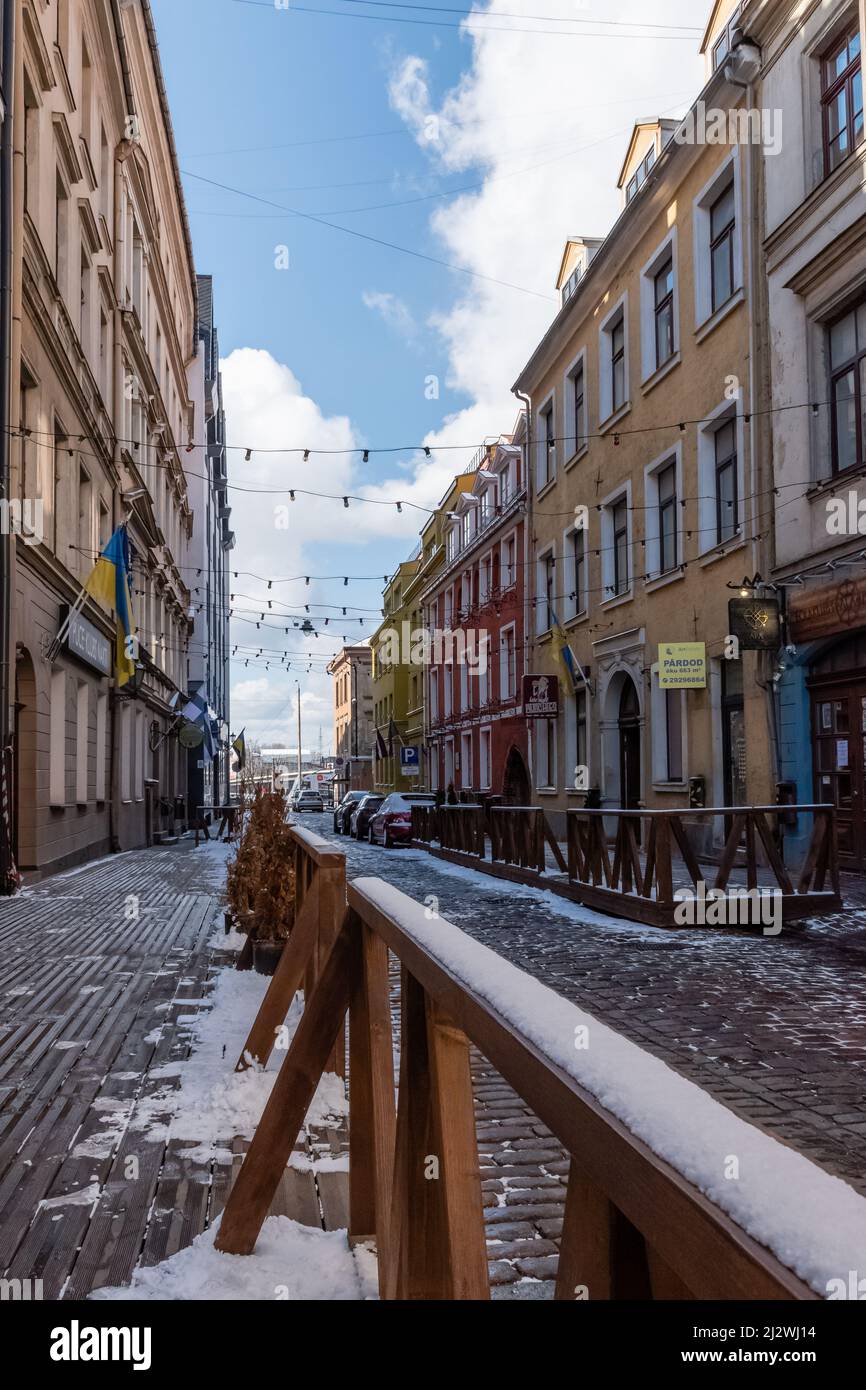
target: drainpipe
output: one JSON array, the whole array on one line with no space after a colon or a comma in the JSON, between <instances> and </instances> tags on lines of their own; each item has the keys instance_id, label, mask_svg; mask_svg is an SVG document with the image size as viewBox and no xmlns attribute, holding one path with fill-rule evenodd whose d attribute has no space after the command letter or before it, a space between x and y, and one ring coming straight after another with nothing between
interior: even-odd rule
<instances>
[{"instance_id":1,"label":"drainpipe","mask_svg":"<svg viewBox=\"0 0 866 1390\"><path fill-rule=\"evenodd\" d=\"M15 53L17 0L3 0L2 27L2 131L0 135L0 364L0 498L8 503L11 489L11 462L12 392L13 285L14 275L13 244L13 139L17 84ZM0 756L2 763L0 770L0 817L0 893L7 895L16 890L12 850L11 729L9 715L12 686L10 665L14 659L11 624L12 539L8 511L0 538Z\"/></svg>"},{"instance_id":2,"label":"drainpipe","mask_svg":"<svg viewBox=\"0 0 866 1390\"><path fill-rule=\"evenodd\" d=\"M512 388L514 394L524 407L526 419L526 439L524 457L524 479L527 498L523 565L524 579L524 613L523 668L521 676L526 673L527 657L531 632L534 646L534 625L532 621L532 607L530 591L530 582L534 591L535 579L535 566L530 563L530 546L534 546L534 491L532 469L533 420L531 398L516 388ZM527 726L527 745L531 775L534 769L534 753L528 721Z\"/></svg>"}]
</instances>

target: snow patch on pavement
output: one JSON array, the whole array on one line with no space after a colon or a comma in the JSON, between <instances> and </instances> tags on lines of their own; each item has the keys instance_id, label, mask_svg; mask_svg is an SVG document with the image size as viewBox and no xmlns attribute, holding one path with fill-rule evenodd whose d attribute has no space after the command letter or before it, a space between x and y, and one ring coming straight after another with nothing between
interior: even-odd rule
<instances>
[{"instance_id":1,"label":"snow patch on pavement","mask_svg":"<svg viewBox=\"0 0 866 1390\"><path fill-rule=\"evenodd\" d=\"M214 1241L218 1223L199 1235L191 1245L157 1266L136 1269L129 1287L96 1289L90 1296L93 1300L146 1301L162 1300L357 1301L377 1297L370 1260L356 1260L348 1245L346 1231L329 1232L301 1225L281 1215L266 1219L252 1256L238 1256L216 1252Z\"/></svg>"}]
</instances>

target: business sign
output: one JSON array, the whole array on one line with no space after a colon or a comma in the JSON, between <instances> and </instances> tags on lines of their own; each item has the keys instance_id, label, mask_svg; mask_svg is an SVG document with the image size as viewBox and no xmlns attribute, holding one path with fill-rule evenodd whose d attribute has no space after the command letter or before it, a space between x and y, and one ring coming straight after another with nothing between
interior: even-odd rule
<instances>
[{"instance_id":1,"label":"business sign","mask_svg":"<svg viewBox=\"0 0 866 1390\"><path fill-rule=\"evenodd\" d=\"M701 689L706 687L706 643L680 643L660 643L658 655L658 665L659 687L663 689Z\"/></svg>"},{"instance_id":2,"label":"business sign","mask_svg":"<svg viewBox=\"0 0 866 1390\"><path fill-rule=\"evenodd\" d=\"M792 595L788 598L787 619L789 640L795 644L853 629L866 623L866 577L818 587Z\"/></svg>"},{"instance_id":3,"label":"business sign","mask_svg":"<svg viewBox=\"0 0 866 1390\"><path fill-rule=\"evenodd\" d=\"M400 758L401 770L405 776L418 776L420 773L420 749L416 746L407 746L403 745L400 750Z\"/></svg>"},{"instance_id":4,"label":"business sign","mask_svg":"<svg viewBox=\"0 0 866 1390\"><path fill-rule=\"evenodd\" d=\"M554 719L558 717L559 709L559 701L558 676L545 676L523 675L523 696L524 716L528 719Z\"/></svg>"},{"instance_id":5,"label":"business sign","mask_svg":"<svg viewBox=\"0 0 866 1390\"><path fill-rule=\"evenodd\" d=\"M65 644L70 654L104 675L110 675L112 668L111 642L94 625L77 613L73 613L70 619ZM61 625L65 620L65 613L61 611Z\"/></svg>"},{"instance_id":6,"label":"business sign","mask_svg":"<svg viewBox=\"0 0 866 1390\"><path fill-rule=\"evenodd\" d=\"M781 644L780 606L777 598L763 599L749 597L745 598L732 598L729 602L729 633L737 638L742 650L777 650Z\"/></svg>"}]
</instances>

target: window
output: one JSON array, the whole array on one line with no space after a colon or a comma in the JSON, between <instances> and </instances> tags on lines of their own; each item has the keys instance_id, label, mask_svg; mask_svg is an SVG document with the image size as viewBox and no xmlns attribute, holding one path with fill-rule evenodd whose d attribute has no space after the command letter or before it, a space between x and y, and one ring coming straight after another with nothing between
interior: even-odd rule
<instances>
[{"instance_id":1,"label":"window","mask_svg":"<svg viewBox=\"0 0 866 1390\"><path fill-rule=\"evenodd\" d=\"M539 413L539 427L536 476L536 487L539 492L554 479L556 470L554 412L554 403L552 399Z\"/></svg>"},{"instance_id":2,"label":"window","mask_svg":"<svg viewBox=\"0 0 866 1390\"><path fill-rule=\"evenodd\" d=\"M469 669L465 660L460 663L459 696L460 702L459 709L462 714L467 711L470 705L469 696Z\"/></svg>"},{"instance_id":3,"label":"window","mask_svg":"<svg viewBox=\"0 0 866 1390\"><path fill-rule=\"evenodd\" d=\"M446 739L444 747L444 763L445 785L446 790L452 786L454 781L454 745L452 739Z\"/></svg>"},{"instance_id":4,"label":"window","mask_svg":"<svg viewBox=\"0 0 866 1390\"><path fill-rule=\"evenodd\" d=\"M539 635L548 632L555 624L554 608L556 597L556 564L554 551L550 550L539 556L537 566L536 623L536 630Z\"/></svg>"},{"instance_id":5,"label":"window","mask_svg":"<svg viewBox=\"0 0 866 1390\"><path fill-rule=\"evenodd\" d=\"M822 61L822 109L825 175L829 175L853 150L863 137L864 125L860 37L859 28L854 28L843 38L835 42Z\"/></svg>"},{"instance_id":6,"label":"window","mask_svg":"<svg viewBox=\"0 0 866 1390\"><path fill-rule=\"evenodd\" d=\"M82 37L81 58L81 133L89 149L91 144L92 134L93 99L93 71L86 42Z\"/></svg>"},{"instance_id":7,"label":"window","mask_svg":"<svg viewBox=\"0 0 866 1390\"><path fill-rule=\"evenodd\" d=\"M652 145L626 186L626 202L629 203L632 199L639 192L656 161L655 145Z\"/></svg>"},{"instance_id":8,"label":"window","mask_svg":"<svg viewBox=\"0 0 866 1390\"><path fill-rule=\"evenodd\" d=\"M100 692L97 696L96 709L95 785L95 795L97 803L104 802L106 798L106 770L107 766L106 747L107 719L107 695Z\"/></svg>"},{"instance_id":9,"label":"window","mask_svg":"<svg viewBox=\"0 0 866 1390\"><path fill-rule=\"evenodd\" d=\"M86 253L82 247L80 258L80 276L79 339L83 355L89 358L91 343L92 297L91 290L92 280L91 263Z\"/></svg>"},{"instance_id":10,"label":"window","mask_svg":"<svg viewBox=\"0 0 866 1390\"><path fill-rule=\"evenodd\" d=\"M734 237L736 222L735 197L734 186L732 181L717 198L710 208L710 249L711 305L713 313L731 298L735 287Z\"/></svg>"},{"instance_id":11,"label":"window","mask_svg":"<svg viewBox=\"0 0 866 1390\"><path fill-rule=\"evenodd\" d=\"M78 527L77 540L78 552L77 557L79 574L83 577L88 576L95 563L93 528L93 492L90 478L83 466L79 465L78 498Z\"/></svg>"},{"instance_id":12,"label":"window","mask_svg":"<svg viewBox=\"0 0 866 1390\"><path fill-rule=\"evenodd\" d=\"M738 480L738 468L735 420L729 418L714 434L715 467L716 543L722 543L735 535L739 529Z\"/></svg>"},{"instance_id":13,"label":"window","mask_svg":"<svg viewBox=\"0 0 866 1390\"><path fill-rule=\"evenodd\" d=\"M68 193L61 174L57 170L55 186L55 278L61 294L65 294L67 278L68 250L68 208L69 204Z\"/></svg>"},{"instance_id":14,"label":"window","mask_svg":"<svg viewBox=\"0 0 866 1390\"><path fill-rule=\"evenodd\" d=\"M461 737L461 788L466 789L471 789L473 782L472 737L471 733L464 733Z\"/></svg>"},{"instance_id":15,"label":"window","mask_svg":"<svg viewBox=\"0 0 866 1390\"><path fill-rule=\"evenodd\" d=\"M679 690L666 690L662 692L665 698L666 779L669 782L683 782L682 734L683 730L683 692Z\"/></svg>"},{"instance_id":16,"label":"window","mask_svg":"<svg viewBox=\"0 0 866 1390\"><path fill-rule=\"evenodd\" d=\"M516 540L513 534L502 541L501 554L501 587L503 591L513 586L516 581Z\"/></svg>"},{"instance_id":17,"label":"window","mask_svg":"<svg viewBox=\"0 0 866 1390\"><path fill-rule=\"evenodd\" d=\"M742 8L740 3L714 43L712 51L712 64L714 72L720 68L727 58L732 48L735 28Z\"/></svg>"},{"instance_id":18,"label":"window","mask_svg":"<svg viewBox=\"0 0 866 1390\"><path fill-rule=\"evenodd\" d=\"M624 300L611 313L602 325L600 332L600 418L603 422L626 405L628 397L627 322L626 305Z\"/></svg>"},{"instance_id":19,"label":"window","mask_svg":"<svg viewBox=\"0 0 866 1390\"><path fill-rule=\"evenodd\" d=\"M34 218L38 216L39 190L39 136L40 120L38 99L25 68L24 79L25 128L24 200L25 208Z\"/></svg>"},{"instance_id":20,"label":"window","mask_svg":"<svg viewBox=\"0 0 866 1390\"><path fill-rule=\"evenodd\" d=\"M453 668L450 664L446 664L443 668L444 694L444 716L446 719L451 716L453 707Z\"/></svg>"},{"instance_id":21,"label":"window","mask_svg":"<svg viewBox=\"0 0 866 1390\"><path fill-rule=\"evenodd\" d=\"M674 331L674 282L673 259L671 254L654 276L654 325L655 347L655 365L658 369L673 356L675 350Z\"/></svg>"},{"instance_id":22,"label":"window","mask_svg":"<svg viewBox=\"0 0 866 1390\"><path fill-rule=\"evenodd\" d=\"M587 785L577 786L578 768L585 769L588 778L587 705L587 696L585 691L581 691L566 698L565 710L566 722L566 752L565 785L567 790L587 790Z\"/></svg>"},{"instance_id":23,"label":"window","mask_svg":"<svg viewBox=\"0 0 866 1390\"><path fill-rule=\"evenodd\" d=\"M535 740L537 760L536 786L547 790L556 788L557 750L556 744L557 724L555 720L535 720Z\"/></svg>"},{"instance_id":24,"label":"window","mask_svg":"<svg viewBox=\"0 0 866 1390\"><path fill-rule=\"evenodd\" d=\"M479 735L479 787L484 790L491 788L491 729L481 729Z\"/></svg>"},{"instance_id":25,"label":"window","mask_svg":"<svg viewBox=\"0 0 866 1390\"><path fill-rule=\"evenodd\" d=\"M628 533L628 507L626 498L622 498L614 504L611 511L613 554L613 590L615 595L619 595L627 591L630 581Z\"/></svg>"},{"instance_id":26,"label":"window","mask_svg":"<svg viewBox=\"0 0 866 1390\"><path fill-rule=\"evenodd\" d=\"M86 805L88 798L89 721L89 687L83 682L78 685L77 694L75 759L76 763L76 801L78 805Z\"/></svg>"},{"instance_id":27,"label":"window","mask_svg":"<svg viewBox=\"0 0 866 1390\"><path fill-rule=\"evenodd\" d=\"M657 479L658 536L658 571L663 574L675 568L678 562L678 533L676 462L672 461L658 472Z\"/></svg>"},{"instance_id":28,"label":"window","mask_svg":"<svg viewBox=\"0 0 866 1390\"><path fill-rule=\"evenodd\" d=\"M569 458L579 453L588 443L588 436L585 383L585 365L583 355L580 360L566 375L566 392L565 396L566 410L566 457Z\"/></svg>"},{"instance_id":29,"label":"window","mask_svg":"<svg viewBox=\"0 0 866 1390\"><path fill-rule=\"evenodd\" d=\"M515 636L515 629L513 625L501 631L500 636L500 701L504 702L513 699L516 693Z\"/></svg>"},{"instance_id":30,"label":"window","mask_svg":"<svg viewBox=\"0 0 866 1390\"><path fill-rule=\"evenodd\" d=\"M563 609L568 617L574 617L586 611L587 607L586 550L586 533L582 530L574 529L566 534L565 545L566 572L565 577L566 591Z\"/></svg>"},{"instance_id":31,"label":"window","mask_svg":"<svg viewBox=\"0 0 866 1390\"><path fill-rule=\"evenodd\" d=\"M438 721L439 715L439 673L435 670L431 672L429 677L430 723L434 724Z\"/></svg>"},{"instance_id":32,"label":"window","mask_svg":"<svg viewBox=\"0 0 866 1390\"><path fill-rule=\"evenodd\" d=\"M489 601L492 585L492 554L488 553L480 562L479 571L479 603L482 607Z\"/></svg>"},{"instance_id":33,"label":"window","mask_svg":"<svg viewBox=\"0 0 866 1390\"><path fill-rule=\"evenodd\" d=\"M481 708L486 707L489 701L490 681L490 651L491 641L489 633L482 633L480 637L479 650L478 683L478 703Z\"/></svg>"},{"instance_id":34,"label":"window","mask_svg":"<svg viewBox=\"0 0 866 1390\"><path fill-rule=\"evenodd\" d=\"M66 674L63 670L52 672L50 692L49 767L49 790L50 806L58 808L65 808L66 800Z\"/></svg>"},{"instance_id":35,"label":"window","mask_svg":"<svg viewBox=\"0 0 866 1390\"><path fill-rule=\"evenodd\" d=\"M833 472L840 472L859 464L863 460L864 432L863 410L866 405L866 302L855 308L831 325L829 332L832 414L831 424Z\"/></svg>"}]
</instances>

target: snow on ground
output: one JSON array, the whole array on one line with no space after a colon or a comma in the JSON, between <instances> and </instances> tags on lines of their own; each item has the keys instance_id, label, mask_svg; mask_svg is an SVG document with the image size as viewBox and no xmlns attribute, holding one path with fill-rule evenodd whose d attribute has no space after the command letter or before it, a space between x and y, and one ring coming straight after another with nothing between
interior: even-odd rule
<instances>
[{"instance_id":1,"label":"snow on ground","mask_svg":"<svg viewBox=\"0 0 866 1390\"><path fill-rule=\"evenodd\" d=\"M219 1222L196 1238L194 1243L157 1266L136 1269L130 1286L95 1290L90 1296L93 1300L183 1300L334 1301L361 1300L377 1297L374 1260L359 1249L357 1260L349 1248L345 1231L329 1232L301 1225L281 1215L266 1219L252 1256L236 1256L216 1251L213 1244Z\"/></svg>"},{"instance_id":2,"label":"snow on ground","mask_svg":"<svg viewBox=\"0 0 866 1390\"><path fill-rule=\"evenodd\" d=\"M212 998L213 1008L188 1020L194 1049L191 1056L180 1065L180 1087L164 1086L138 1103L129 1126L134 1130L147 1130L154 1137L194 1140L199 1145L239 1136L251 1139L286 1051L275 1046L265 1070L255 1067L239 1073L233 1070L270 981L259 974L227 968L218 973ZM308 1124L319 1124L348 1112L342 1079L329 1073L322 1078L307 1116ZM286 1020L286 1042L291 1040L302 1013L299 996L293 1002ZM170 1080L178 1074L172 1066L152 1073L158 1079Z\"/></svg>"},{"instance_id":3,"label":"snow on ground","mask_svg":"<svg viewBox=\"0 0 866 1390\"><path fill-rule=\"evenodd\" d=\"M797 1152L744 1121L689 1080L443 919L427 920L424 907L380 879L357 878L353 884L502 1015L650 1147L816 1291L826 1296L830 1282L866 1268L866 1199ZM731 1176L735 1159L738 1177Z\"/></svg>"}]
</instances>

